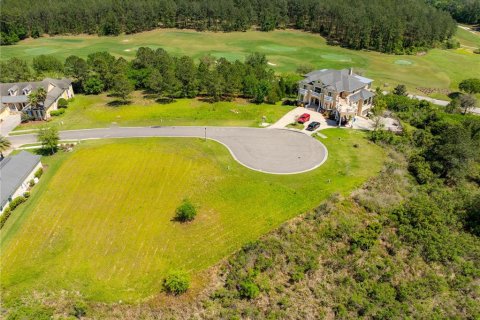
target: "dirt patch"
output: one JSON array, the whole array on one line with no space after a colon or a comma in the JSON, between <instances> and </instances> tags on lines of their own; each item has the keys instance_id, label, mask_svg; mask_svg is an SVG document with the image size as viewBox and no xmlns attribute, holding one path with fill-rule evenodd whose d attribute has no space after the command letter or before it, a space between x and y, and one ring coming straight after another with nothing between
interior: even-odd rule
<instances>
[{"instance_id":1,"label":"dirt patch","mask_svg":"<svg viewBox=\"0 0 480 320\"><path fill-rule=\"evenodd\" d=\"M448 95L452 92L448 89L442 88L432 88L420 87L416 87L416 91L417 90L425 94L425 95L429 95L434 93L438 93Z\"/></svg>"}]
</instances>

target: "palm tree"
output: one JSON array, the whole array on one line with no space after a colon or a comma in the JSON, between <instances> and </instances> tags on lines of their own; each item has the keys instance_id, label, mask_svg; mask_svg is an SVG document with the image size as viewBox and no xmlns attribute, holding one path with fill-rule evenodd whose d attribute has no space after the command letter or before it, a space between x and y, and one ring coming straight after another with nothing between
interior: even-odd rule
<instances>
[{"instance_id":1,"label":"palm tree","mask_svg":"<svg viewBox=\"0 0 480 320\"><path fill-rule=\"evenodd\" d=\"M38 106L39 104L43 104L46 98L47 94L46 90L44 88L40 87L35 91L29 94L28 96L28 100L31 106L34 107Z\"/></svg>"},{"instance_id":2,"label":"palm tree","mask_svg":"<svg viewBox=\"0 0 480 320\"><path fill-rule=\"evenodd\" d=\"M28 101L32 108L36 107L40 101L38 96L36 92L31 92L28 96Z\"/></svg>"},{"instance_id":3,"label":"palm tree","mask_svg":"<svg viewBox=\"0 0 480 320\"><path fill-rule=\"evenodd\" d=\"M10 148L11 144L11 142L5 137L0 135L0 158L2 159L4 158L3 153L5 151Z\"/></svg>"},{"instance_id":4,"label":"palm tree","mask_svg":"<svg viewBox=\"0 0 480 320\"><path fill-rule=\"evenodd\" d=\"M43 103L45 101L47 94L46 90L42 87L41 87L37 89L36 94L39 100L39 102Z\"/></svg>"}]
</instances>

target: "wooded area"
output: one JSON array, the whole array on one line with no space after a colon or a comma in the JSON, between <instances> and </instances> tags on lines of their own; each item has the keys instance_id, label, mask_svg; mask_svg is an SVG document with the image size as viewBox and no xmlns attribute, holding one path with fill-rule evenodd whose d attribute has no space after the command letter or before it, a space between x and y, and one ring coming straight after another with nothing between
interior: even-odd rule
<instances>
[{"instance_id":1,"label":"wooded area","mask_svg":"<svg viewBox=\"0 0 480 320\"><path fill-rule=\"evenodd\" d=\"M480 23L480 0L428 0L427 3L429 3L440 9L444 10L450 13L454 19L461 23L472 24L476 24Z\"/></svg>"},{"instance_id":2,"label":"wooded area","mask_svg":"<svg viewBox=\"0 0 480 320\"><path fill-rule=\"evenodd\" d=\"M241 96L251 100L256 103L268 102L275 103L286 96L296 94L298 75L276 76L273 70L268 66L266 56L259 53L253 53L246 58L245 62L237 61L231 62L224 58L218 59L210 55L203 57L198 64L190 57L186 56L178 57L172 56L163 49L153 50L147 47L141 47L137 52L135 59L129 62L122 58L116 58L107 52L98 52L90 54L86 60L76 56L70 56L63 62L52 56L41 55L33 59L33 71L28 62L17 58L13 58L0 63L0 69L4 71L0 75L0 82L14 82L41 79L48 76L61 77L66 76L72 79L75 93L96 94L107 91L126 103L129 95L134 89L141 90L167 102L175 98L191 98L201 95L211 101L228 100Z\"/></svg>"},{"instance_id":3,"label":"wooded area","mask_svg":"<svg viewBox=\"0 0 480 320\"><path fill-rule=\"evenodd\" d=\"M391 53L402 53L420 49L424 50L446 40L454 34L457 25L447 12L443 12L421 1L411 0L357 0L353 3L346 0L270 0L266 1L248 0L225 0L221 1L205 0L125 0L121 1L109 0L92 0L80 1L70 0L45 2L32 0L18 1L7 0L2 2L2 18L0 22L1 45L13 44L28 37L38 37L44 34L80 34L117 35L123 32L134 33L157 28L186 28L199 30L224 31L244 31L253 27L263 31L270 31L279 28L294 28L318 33L324 36L332 43L355 49L367 49Z\"/></svg>"}]
</instances>

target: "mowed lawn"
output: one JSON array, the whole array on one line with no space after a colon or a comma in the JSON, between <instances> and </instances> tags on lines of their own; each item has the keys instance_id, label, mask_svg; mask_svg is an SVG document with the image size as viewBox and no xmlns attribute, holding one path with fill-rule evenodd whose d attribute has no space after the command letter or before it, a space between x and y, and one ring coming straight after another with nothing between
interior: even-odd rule
<instances>
[{"instance_id":1,"label":"mowed lawn","mask_svg":"<svg viewBox=\"0 0 480 320\"><path fill-rule=\"evenodd\" d=\"M100 51L107 51L118 57L133 58L139 47L163 48L174 55L189 55L197 59L208 54L233 60L238 59L243 60L250 52L261 52L266 54L272 68L278 72L294 72L299 65L310 65L315 68L344 68L353 67L363 74L375 80L374 85L387 89L401 83L406 84L413 92L416 87L445 88L456 90L459 82L466 78L479 76L480 58L472 52L472 48L463 48L452 50L433 49L423 56L411 55L390 55L366 51L356 51L327 45L325 39L318 35L294 30L279 30L267 33L254 31L225 33L201 32L186 30L161 29L130 35L123 35L115 37L81 36L59 36L25 40L15 45L2 47L1 59L7 59L14 56L30 60L39 54L51 54L63 59L73 54L84 57L93 52ZM466 43L476 43L476 35L464 33L459 27L459 38Z\"/></svg>"},{"instance_id":2,"label":"mowed lawn","mask_svg":"<svg viewBox=\"0 0 480 320\"><path fill-rule=\"evenodd\" d=\"M124 126L149 126L153 125L176 126L204 125L211 126L237 126L258 127L262 121L262 117L266 116L266 122L274 123L292 108L288 106L263 104L254 104L243 101L222 102L210 103L201 101L197 99L179 99L172 103L166 104L160 104L150 99L145 99L140 92L136 92L132 95L131 104L119 106L109 106L108 103L114 100L105 94L99 95L76 95L63 116L53 117L49 124L56 125L62 130L87 128L108 127L113 125ZM19 130L32 129L37 128L45 124L44 122L33 122L23 124L15 129Z\"/></svg>"},{"instance_id":3,"label":"mowed lawn","mask_svg":"<svg viewBox=\"0 0 480 320\"><path fill-rule=\"evenodd\" d=\"M227 150L218 143L199 139L169 138L102 140L84 142L71 153L61 153L43 160L49 165L39 185L34 188L30 199L15 212L1 232L1 279L4 302L8 305L22 299L39 299L46 294L51 298L75 293L95 301L121 301L132 302L154 296L160 292L165 274L172 269L183 269L191 273L194 286L198 285L200 272L213 265L245 244L258 238L287 220L313 208L334 193L346 195L380 170L385 156L384 151L367 140L363 132L341 129L329 129L322 132L329 137L321 140L329 148L329 157L326 163L314 171L297 175L270 175L252 171L235 162ZM175 210L184 198L189 198L198 208L198 215L193 222L185 224L172 221Z\"/></svg>"}]
</instances>

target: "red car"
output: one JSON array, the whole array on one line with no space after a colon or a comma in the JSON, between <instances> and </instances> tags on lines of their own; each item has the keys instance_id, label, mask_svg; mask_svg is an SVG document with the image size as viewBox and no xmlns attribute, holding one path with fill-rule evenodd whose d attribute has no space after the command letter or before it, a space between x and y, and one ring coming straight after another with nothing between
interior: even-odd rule
<instances>
[{"instance_id":1,"label":"red car","mask_svg":"<svg viewBox=\"0 0 480 320\"><path fill-rule=\"evenodd\" d=\"M310 119L310 114L306 113L305 113L301 115L297 120L298 123L303 124L309 121Z\"/></svg>"}]
</instances>

